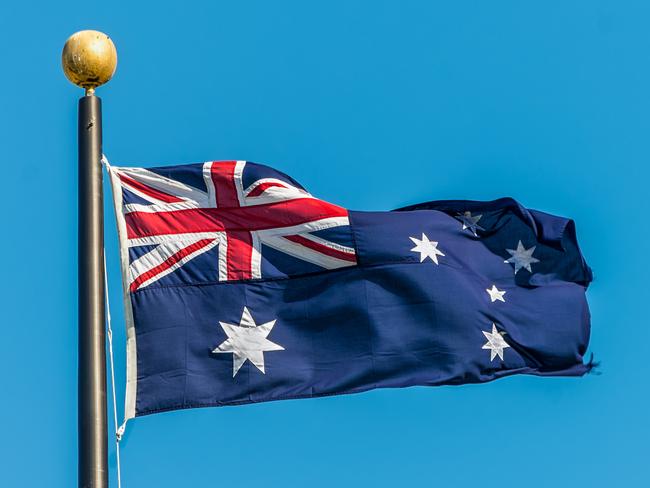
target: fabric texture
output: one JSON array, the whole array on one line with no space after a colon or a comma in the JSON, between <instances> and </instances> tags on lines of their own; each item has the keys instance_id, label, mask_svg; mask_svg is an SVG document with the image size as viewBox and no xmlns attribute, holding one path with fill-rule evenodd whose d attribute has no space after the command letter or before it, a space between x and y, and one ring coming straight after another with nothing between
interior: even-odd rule
<instances>
[{"instance_id":1,"label":"fabric texture","mask_svg":"<svg viewBox=\"0 0 650 488\"><path fill-rule=\"evenodd\" d=\"M590 319L585 291L593 276L578 247L573 221L527 209L508 197L490 202L456 201L429 202L389 212L353 212L317 199L291 178L266 166L241 162L217 162L161 168L111 168L122 254L128 338L127 418L168 410L359 392L382 387L432 386L483 382L518 373L546 376L581 376L592 367L582 361L589 341Z\"/></svg>"}]
</instances>

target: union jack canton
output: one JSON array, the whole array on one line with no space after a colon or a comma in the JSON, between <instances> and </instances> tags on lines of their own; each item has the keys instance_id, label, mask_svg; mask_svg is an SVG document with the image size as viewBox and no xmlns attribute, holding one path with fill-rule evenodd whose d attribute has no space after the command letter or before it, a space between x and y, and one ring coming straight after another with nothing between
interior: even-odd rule
<instances>
[{"instance_id":1,"label":"union jack canton","mask_svg":"<svg viewBox=\"0 0 650 488\"><path fill-rule=\"evenodd\" d=\"M110 167L114 188L122 194L115 199L122 202L124 240L129 250L128 287L131 292L159 283L174 272L174 280L193 284L209 281L245 280L296 275L320 269L333 269L357 264L349 227L348 210L315 198L289 176L262 165L243 161L224 161L146 169L140 168ZM201 267L192 266L192 261L214 249L212 262L201 260Z\"/></svg>"}]
</instances>

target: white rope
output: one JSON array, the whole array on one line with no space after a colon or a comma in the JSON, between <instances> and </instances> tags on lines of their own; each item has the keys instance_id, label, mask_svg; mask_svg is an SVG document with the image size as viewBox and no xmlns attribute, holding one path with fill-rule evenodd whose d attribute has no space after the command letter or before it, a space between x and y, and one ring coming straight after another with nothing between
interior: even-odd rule
<instances>
[{"instance_id":1,"label":"white rope","mask_svg":"<svg viewBox=\"0 0 650 488\"><path fill-rule=\"evenodd\" d=\"M111 382L112 397L113 405L113 416L115 432L116 460L118 488L121 488L121 475L120 452L120 448L119 444L121 437L118 425L116 402L116 390L115 385L114 362L113 345L109 296L108 287L107 270L105 254L104 255L104 270L105 292L106 307L107 327L107 333L109 350Z\"/></svg>"},{"instance_id":2,"label":"white rope","mask_svg":"<svg viewBox=\"0 0 650 488\"><path fill-rule=\"evenodd\" d=\"M108 330L109 343L112 379L113 391L113 397L116 431L116 437L118 442L120 441L125 431L127 420L126 420L117 428L117 414L115 406L116 401L115 392L113 356L112 347L112 333L108 292L108 285L105 255L105 248L104 250L104 271L105 279L106 301L107 310ZM105 169L110 172L111 166L106 156L102 153L101 162Z\"/></svg>"},{"instance_id":3,"label":"white rope","mask_svg":"<svg viewBox=\"0 0 650 488\"><path fill-rule=\"evenodd\" d=\"M113 417L115 434L117 478L118 488L121 488L120 442L124 429L124 425L118 426L116 392L115 384L114 361L112 334L109 293L105 252L104 247L104 281L106 309L108 346L109 350L109 357L111 381L111 388L113 407ZM102 163L108 167L108 161L104 155L102 155Z\"/></svg>"}]
</instances>

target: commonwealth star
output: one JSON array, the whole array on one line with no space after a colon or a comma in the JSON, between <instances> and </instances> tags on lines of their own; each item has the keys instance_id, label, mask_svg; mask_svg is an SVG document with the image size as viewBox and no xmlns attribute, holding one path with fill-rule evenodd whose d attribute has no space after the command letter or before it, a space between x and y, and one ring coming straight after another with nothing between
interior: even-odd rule
<instances>
[{"instance_id":1,"label":"commonwealth star","mask_svg":"<svg viewBox=\"0 0 650 488\"><path fill-rule=\"evenodd\" d=\"M219 322L222 328L229 338L212 351L214 353L233 353L233 378L235 376L243 364L248 360L256 366L265 375L264 351L272 351L285 350L283 347L267 339L267 337L275 325L276 319L260 325L256 325L247 307L244 307L241 319L239 325Z\"/></svg>"}]
</instances>

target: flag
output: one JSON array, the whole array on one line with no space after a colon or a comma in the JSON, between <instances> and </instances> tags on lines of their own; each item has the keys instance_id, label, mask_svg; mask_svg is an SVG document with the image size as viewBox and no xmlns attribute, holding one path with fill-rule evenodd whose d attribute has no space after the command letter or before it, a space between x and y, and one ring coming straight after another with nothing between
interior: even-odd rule
<instances>
[{"instance_id":1,"label":"flag","mask_svg":"<svg viewBox=\"0 0 650 488\"><path fill-rule=\"evenodd\" d=\"M590 317L584 292L593 277L578 247L573 221L526 208L509 197L489 202L461 201L435 201L387 212L352 211L316 198L289 176L266 166L240 160L150 168L110 167L120 242L127 325L127 418L169 410L354 393L376 388L447 385L485 382L509 375L581 376L592 367L582 361L589 341Z\"/></svg>"}]
</instances>

